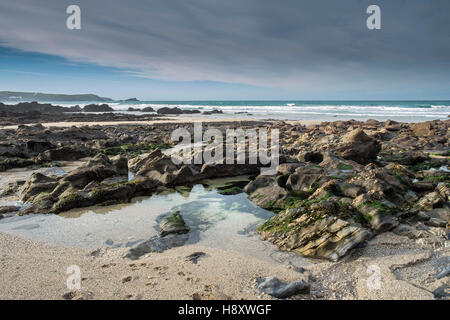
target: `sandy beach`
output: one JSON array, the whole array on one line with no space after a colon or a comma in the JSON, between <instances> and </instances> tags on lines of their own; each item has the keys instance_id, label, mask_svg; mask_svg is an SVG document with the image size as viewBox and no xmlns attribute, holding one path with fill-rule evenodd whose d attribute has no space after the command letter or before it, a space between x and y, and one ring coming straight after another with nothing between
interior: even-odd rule
<instances>
[{"instance_id":1,"label":"sandy beach","mask_svg":"<svg viewBox=\"0 0 450 320\"><path fill-rule=\"evenodd\" d=\"M151 253L137 260L124 259L125 249L101 249L93 250L58 247L6 234L0 232L0 262L1 268L0 299L182 299L186 300L213 299L225 300L230 299L274 299L256 289L257 279L269 276L275 276L282 280L291 281L306 279L312 283L311 295L298 295L295 299L434 299L433 290L443 290L448 284L448 278L437 279L436 275L445 264L450 254L449 248L436 251L431 248L427 249L403 238L390 234L372 240L369 244L338 264L319 261L302 272L276 264L266 262L231 251L226 251L200 246L185 246L168 250L162 253ZM81 271L81 290L67 288L67 268L73 265L79 266ZM374 264L380 268L380 286L374 289L369 286L371 273L366 270ZM188 256L199 252L206 253L195 263L188 260ZM392 245L396 247L394 254Z\"/></svg>"}]
</instances>

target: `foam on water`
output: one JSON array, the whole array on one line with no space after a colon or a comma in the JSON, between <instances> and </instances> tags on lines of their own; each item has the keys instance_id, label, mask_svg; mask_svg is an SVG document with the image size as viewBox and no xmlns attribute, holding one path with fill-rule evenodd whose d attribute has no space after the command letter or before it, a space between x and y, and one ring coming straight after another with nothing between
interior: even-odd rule
<instances>
[{"instance_id":1,"label":"foam on water","mask_svg":"<svg viewBox=\"0 0 450 320\"><path fill-rule=\"evenodd\" d=\"M149 106L156 110L163 107L177 107L183 109L196 109L202 111L209 111L216 109L224 111L224 115L214 115L210 117L219 118L232 115L238 113L251 113L251 118L265 118L298 120L307 119L323 120L350 119L364 120L370 118L382 120L391 119L411 122L426 121L432 119L446 120L450 112L450 101L322 101L206 101L146 101L142 102L120 102L108 103L116 112L128 112L128 108L142 109ZM198 114L192 115L182 115L188 117L197 116ZM72 106L77 103L71 103L64 106ZM82 108L86 103L79 104Z\"/></svg>"}]
</instances>

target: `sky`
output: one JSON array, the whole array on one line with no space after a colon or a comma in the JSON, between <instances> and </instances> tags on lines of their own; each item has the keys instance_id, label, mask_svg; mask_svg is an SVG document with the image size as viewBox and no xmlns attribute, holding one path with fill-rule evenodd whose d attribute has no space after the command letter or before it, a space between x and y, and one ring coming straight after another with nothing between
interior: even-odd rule
<instances>
[{"instance_id":1,"label":"sky","mask_svg":"<svg viewBox=\"0 0 450 320\"><path fill-rule=\"evenodd\" d=\"M136 97L142 100L325 100L445 100L450 98L450 1L446 0L314 0L148 0L17 0L0 2L0 90L58 93L92 93L116 99ZM381 9L381 30L369 30L366 26L367 6L377 4ZM81 30L68 30L66 8L74 3L81 8Z\"/></svg>"}]
</instances>

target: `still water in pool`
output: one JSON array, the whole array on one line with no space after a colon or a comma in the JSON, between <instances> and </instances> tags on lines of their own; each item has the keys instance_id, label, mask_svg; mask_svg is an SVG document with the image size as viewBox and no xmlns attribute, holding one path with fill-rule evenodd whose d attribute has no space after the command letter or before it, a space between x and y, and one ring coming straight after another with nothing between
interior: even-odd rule
<instances>
[{"instance_id":1,"label":"still water in pool","mask_svg":"<svg viewBox=\"0 0 450 320\"><path fill-rule=\"evenodd\" d=\"M240 183L239 179L229 180L223 179L215 181L214 187L208 182L188 188L169 189L164 192L147 197L134 198L130 203L104 207L98 206L73 210L57 215L38 215L14 216L0 220L0 231L9 233L57 245L63 246L93 248L109 246L114 247L132 247L158 234L158 227L157 218L164 214L178 211L190 228L189 237L186 245L195 244L227 250L236 251L266 260L274 260L298 266L306 264L306 260L292 253L280 252L276 247L269 243L261 240L255 231L256 227L272 216L272 212L259 208L249 201L245 193L230 195L223 195L218 192L217 187Z\"/></svg>"}]
</instances>

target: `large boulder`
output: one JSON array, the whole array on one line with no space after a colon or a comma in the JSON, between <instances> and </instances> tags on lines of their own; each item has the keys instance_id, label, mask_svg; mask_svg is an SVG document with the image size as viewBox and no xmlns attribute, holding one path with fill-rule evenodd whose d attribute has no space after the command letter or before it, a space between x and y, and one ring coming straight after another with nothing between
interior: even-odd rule
<instances>
[{"instance_id":1,"label":"large boulder","mask_svg":"<svg viewBox=\"0 0 450 320\"><path fill-rule=\"evenodd\" d=\"M381 145L377 140L373 138L368 136L362 129L356 129L342 136L342 143L335 147L334 152L345 159L349 159L362 164L366 164L375 160L376 160L377 156L381 149Z\"/></svg>"}]
</instances>

